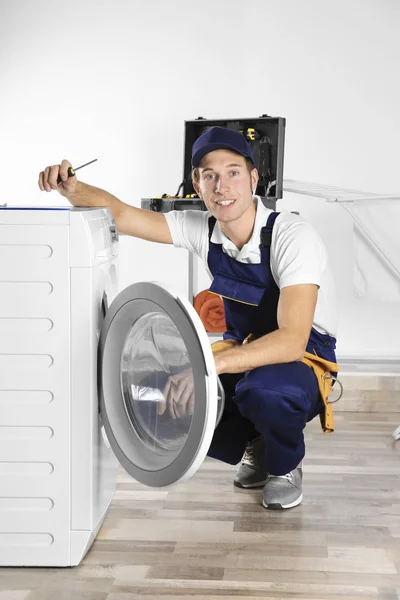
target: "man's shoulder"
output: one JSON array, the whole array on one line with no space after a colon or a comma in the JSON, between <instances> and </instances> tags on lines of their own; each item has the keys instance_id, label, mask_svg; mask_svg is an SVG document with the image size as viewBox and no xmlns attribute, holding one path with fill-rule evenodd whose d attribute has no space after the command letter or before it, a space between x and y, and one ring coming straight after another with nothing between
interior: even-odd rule
<instances>
[{"instance_id":1,"label":"man's shoulder","mask_svg":"<svg viewBox=\"0 0 400 600\"><path fill-rule=\"evenodd\" d=\"M289 244L295 248L305 247L310 248L320 248L323 243L321 236L315 227L311 222L300 215L289 211L282 211L278 216L275 222L272 238L272 246L275 248L287 248Z\"/></svg>"},{"instance_id":2,"label":"man's shoulder","mask_svg":"<svg viewBox=\"0 0 400 600\"><path fill-rule=\"evenodd\" d=\"M171 234L173 242L176 247L185 248L196 253L201 253L206 244L208 237L208 214L204 211L200 211L191 209L182 211L176 210L166 212L165 215Z\"/></svg>"},{"instance_id":3,"label":"man's shoulder","mask_svg":"<svg viewBox=\"0 0 400 600\"><path fill-rule=\"evenodd\" d=\"M165 213L167 220L171 220L180 223L200 224L204 225L208 222L208 218L211 214L207 211L203 211L191 209L185 210L173 210Z\"/></svg>"},{"instance_id":4,"label":"man's shoulder","mask_svg":"<svg viewBox=\"0 0 400 600\"><path fill-rule=\"evenodd\" d=\"M208 211L197 210L191 209L186 210L182 211L186 219L194 221L203 223L207 222L209 217L210 217L210 212Z\"/></svg>"},{"instance_id":5,"label":"man's shoulder","mask_svg":"<svg viewBox=\"0 0 400 600\"><path fill-rule=\"evenodd\" d=\"M209 218L211 216L209 211L189 210L184 211L185 215L185 220L186 230L188 231L188 235L192 232L197 231L196 235L198 235L201 237L206 237L208 238Z\"/></svg>"},{"instance_id":6,"label":"man's shoulder","mask_svg":"<svg viewBox=\"0 0 400 600\"><path fill-rule=\"evenodd\" d=\"M263 204L259 197L257 203L256 222L256 226L258 225L260 228L266 225L269 217L272 213L277 213L275 223L284 225L289 224L295 222L306 222L301 215L292 211L288 210L284 210L272 209L268 207Z\"/></svg>"},{"instance_id":7,"label":"man's shoulder","mask_svg":"<svg viewBox=\"0 0 400 600\"><path fill-rule=\"evenodd\" d=\"M274 221L273 226L273 230L276 235L284 232L293 227L293 224L300 223L308 224L308 222L300 215L287 210L280 211L271 209L263 206L256 218L255 229L261 231L262 228L266 226L269 218L272 213L277 213L276 219Z\"/></svg>"},{"instance_id":8,"label":"man's shoulder","mask_svg":"<svg viewBox=\"0 0 400 600\"><path fill-rule=\"evenodd\" d=\"M312 224L298 213L287 210L283 211L276 211L279 212L274 225L274 229L275 235L282 235L290 233L294 235L301 234L301 232L310 231L315 230Z\"/></svg>"},{"instance_id":9,"label":"man's shoulder","mask_svg":"<svg viewBox=\"0 0 400 600\"><path fill-rule=\"evenodd\" d=\"M275 211L279 213L278 214L276 221L278 223L285 225L285 224L298 223L298 222L303 223L309 223L298 213L293 211L287 210L283 210L285 211Z\"/></svg>"}]
</instances>

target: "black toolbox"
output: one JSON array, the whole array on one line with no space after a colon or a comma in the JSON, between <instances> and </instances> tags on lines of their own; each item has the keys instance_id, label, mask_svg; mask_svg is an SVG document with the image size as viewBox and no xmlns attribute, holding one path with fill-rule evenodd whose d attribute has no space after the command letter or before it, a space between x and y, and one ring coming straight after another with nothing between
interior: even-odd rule
<instances>
[{"instance_id":1,"label":"black toolbox","mask_svg":"<svg viewBox=\"0 0 400 600\"><path fill-rule=\"evenodd\" d=\"M269 208L275 209L277 200L282 198L285 130L285 119L280 117L274 117L264 114L257 118L221 119L208 119L201 117L191 121L185 121L184 159L183 172L183 179L175 196L165 194L156 198L144 198L141 202L141 207L158 212L168 212L172 210L207 210L203 201L199 199L193 187L191 177L191 155L193 142L205 131L211 127L218 126L225 127L242 133L246 138L252 150L256 167L259 173L259 179L256 194L260 196L263 203Z\"/></svg>"}]
</instances>

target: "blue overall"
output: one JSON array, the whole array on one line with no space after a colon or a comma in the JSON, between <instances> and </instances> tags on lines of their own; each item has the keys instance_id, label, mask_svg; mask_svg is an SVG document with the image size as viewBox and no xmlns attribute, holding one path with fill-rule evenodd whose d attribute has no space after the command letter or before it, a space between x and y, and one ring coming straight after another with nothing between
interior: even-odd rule
<instances>
[{"instance_id":1,"label":"blue overall","mask_svg":"<svg viewBox=\"0 0 400 600\"><path fill-rule=\"evenodd\" d=\"M220 379L225 391L226 399L224 412L213 438L208 455L231 464L237 464L241 459L247 442L262 434L265 442L264 469L273 475L283 475L294 469L304 457L305 449L303 430L307 422L322 412L324 408L316 376L310 367L299 361L262 366L240 374L221 374ZM261 231L261 260L259 264L246 264L235 260L223 252L222 245L210 242L215 220L212 216L209 221L209 241L208 264L214 279L209 290L223 296L227 330L224 334L224 339L235 339L241 342L251 333L257 338L278 329L277 310L280 291L273 278L270 267L270 246L273 226L278 213L274 212L269 215L266 225ZM336 362L335 352L336 342L335 338L320 333L312 327L306 350L330 361Z\"/></svg>"}]
</instances>

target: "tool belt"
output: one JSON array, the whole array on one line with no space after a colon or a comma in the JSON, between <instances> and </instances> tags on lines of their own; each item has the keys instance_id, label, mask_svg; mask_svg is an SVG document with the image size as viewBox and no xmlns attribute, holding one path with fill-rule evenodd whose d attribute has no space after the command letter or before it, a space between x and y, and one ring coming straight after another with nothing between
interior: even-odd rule
<instances>
[{"instance_id":1,"label":"tool belt","mask_svg":"<svg viewBox=\"0 0 400 600\"><path fill-rule=\"evenodd\" d=\"M334 419L332 403L327 399L332 391L334 376L333 378L332 372L338 373L339 369L338 364L319 357L316 353L312 354L306 351L301 361L312 369L316 376L320 393L324 406L324 410L320 414L321 427L324 433L329 433L334 431ZM213 354L242 344L236 340L224 340L216 342L212 346ZM247 344L253 340L254 336L251 334L244 340L243 344Z\"/></svg>"},{"instance_id":2,"label":"tool belt","mask_svg":"<svg viewBox=\"0 0 400 600\"><path fill-rule=\"evenodd\" d=\"M334 420L332 404L328 399L329 396L332 391L332 383L334 378L331 371L338 372L339 368L338 364L327 360L320 357L316 354L305 352L304 358L300 361L312 368L317 378L320 394L324 404L324 410L320 414L321 427L322 427L324 433L329 433L334 431Z\"/></svg>"}]
</instances>

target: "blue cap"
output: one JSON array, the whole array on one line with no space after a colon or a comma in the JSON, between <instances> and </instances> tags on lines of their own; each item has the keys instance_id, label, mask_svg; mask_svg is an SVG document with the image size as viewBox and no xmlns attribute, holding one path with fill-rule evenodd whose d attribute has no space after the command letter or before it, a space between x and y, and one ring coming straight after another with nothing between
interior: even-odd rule
<instances>
[{"instance_id":1,"label":"blue cap","mask_svg":"<svg viewBox=\"0 0 400 600\"><path fill-rule=\"evenodd\" d=\"M227 149L235 152L249 159L254 163L254 158L249 144L241 133L221 127L212 127L199 136L193 145L192 152L192 168L198 167L198 166L204 156L211 151L219 149Z\"/></svg>"}]
</instances>

